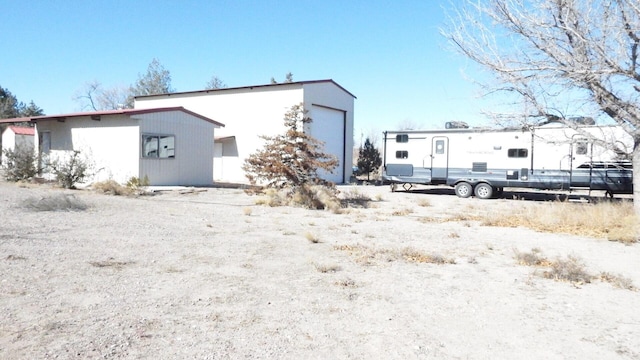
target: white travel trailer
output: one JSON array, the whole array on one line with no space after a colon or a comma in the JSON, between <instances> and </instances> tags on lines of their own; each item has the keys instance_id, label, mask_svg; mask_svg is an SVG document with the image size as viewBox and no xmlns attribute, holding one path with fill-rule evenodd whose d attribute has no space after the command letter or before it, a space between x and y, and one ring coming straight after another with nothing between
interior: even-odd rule
<instances>
[{"instance_id":1,"label":"white travel trailer","mask_svg":"<svg viewBox=\"0 0 640 360\"><path fill-rule=\"evenodd\" d=\"M454 187L457 196L464 197L474 196L485 199L500 194L505 187L570 190L575 189L602 190L609 194L632 194L632 175L631 162L624 159L624 154L631 153L632 138L618 126L577 125L569 127L558 122L549 122L539 126L501 129L470 128L454 123L447 123L447 129L419 131L386 131L384 135L383 168L382 180L391 184L393 191L399 183L407 190L414 184L436 185L440 184Z\"/></svg>"}]
</instances>

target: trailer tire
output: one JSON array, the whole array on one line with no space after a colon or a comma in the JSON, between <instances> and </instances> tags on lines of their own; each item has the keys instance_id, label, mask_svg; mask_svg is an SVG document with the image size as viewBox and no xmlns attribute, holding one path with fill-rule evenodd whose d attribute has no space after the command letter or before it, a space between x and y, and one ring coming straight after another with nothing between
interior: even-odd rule
<instances>
[{"instance_id":1,"label":"trailer tire","mask_svg":"<svg viewBox=\"0 0 640 360\"><path fill-rule=\"evenodd\" d=\"M484 199L490 199L493 195L494 191L492 186L486 183L480 183L476 185L474 189L474 193L477 198Z\"/></svg>"},{"instance_id":2,"label":"trailer tire","mask_svg":"<svg viewBox=\"0 0 640 360\"><path fill-rule=\"evenodd\" d=\"M459 182L459 183L455 185L455 194L459 197L463 198L467 198L471 196L473 192L473 188L470 183L464 182Z\"/></svg>"}]
</instances>

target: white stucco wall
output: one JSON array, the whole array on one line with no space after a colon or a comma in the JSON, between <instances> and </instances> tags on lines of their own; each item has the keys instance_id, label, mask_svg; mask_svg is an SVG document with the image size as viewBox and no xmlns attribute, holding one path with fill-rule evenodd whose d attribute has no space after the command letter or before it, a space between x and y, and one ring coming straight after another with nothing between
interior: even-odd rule
<instances>
[{"instance_id":1,"label":"white stucco wall","mask_svg":"<svg viewBox=\"0 0 640 360\"><path fill-rule=\"evenodd\" d=\"M87 183L112 179L124 184L130 178L139 175L139 160L140 154L138 121L131 119L125 115L104 116L100 121L92 120L88 117L72 118L62 122L54 120L37 121L37 138L44 132L51 132L51 147L49 161L67 158L73 150L79 150L82 157L91 160L94 175L86 181Z\"/></svg>"},{"instance_id":2,"label":"white stucco wall","mask_svg":"<svg viewBox=\"0 0 640 360\"><path fill-rule=\"evenodd\" d=\"M331 140L332 147L329 152L335 152L341 160L340 168L347 168L348 173L328 178L340 183L351 175L351 153L353 138L353 97L331 82L322 82L318 83L303 83L281 84L270 86L215 90L208 92L181 93L141 98L136 99L135 108L140 109L176 106L180 106L225 124L224 128L216 129L216 137L235 136L235 140L227 140L216 148L215 164L222 167L215 169L215 181L247 183L247 180L241 168L245 159L265 144L259 136L271 136L284 133L283 120L285 112L295 105L303 103L310 112L309 116L314 117L313 104L331 108L346 112L346 153L335 145L335 130L332 125L318 123L312 130L312 134L324 141Z\"/></svg>"},{"instance_id":3,"label":"white stucco wall","mask_svg":"<svg viewBox=\"0 0 640 360\"><path fill-rule=\"evenodd\" d=\"M92 163L95 175L88 179L87 183L111 179L124 184L132 177L143 179L147 176L151 185L211 185L213 169L213 138L216 125L181 111L165 111L131 115L127 114L101 116L101 121L92 120L89 116L71 117L62 122L50 119L38 121L36 143L43 133L50 132L50 149L48 157L49 161L68 158L73 150L77 150ZM171 135L175 137L175 157L161 159L143 158L141 149L142 134L157 135Z\"/></svg>"}]
</instances>

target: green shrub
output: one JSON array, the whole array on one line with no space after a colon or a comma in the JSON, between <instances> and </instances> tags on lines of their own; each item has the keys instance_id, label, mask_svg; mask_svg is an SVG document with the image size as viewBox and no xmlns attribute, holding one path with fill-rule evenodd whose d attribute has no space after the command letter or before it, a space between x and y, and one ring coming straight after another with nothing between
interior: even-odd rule
<instances>
[{"instance_id":1,"label":"green shrub","mask_svg":"<svg viewBox=\"0 0 640 360\"><path fill-rule=\"evenodd\" d=\"M28 180L36 176L38 172L37 165L37 157L35 153L32 149L22 147L18 147L15 151L8 149L3 149L3 157L6 162L3 166L4 170L4 177L7 181L11 181L15 182L24 180Z\"/></svg>"},{"instance_id":2,"label":"green shrub","mask_svg":"<svg viewBox=\"0 0 640 360\"><path fill-rule=\"evenodd\" d=\"M60 158L50 163L49 165L59 184L65 188L70 189L75 188L76 183L81 183L84 179L93 175L92 173L93 167L90 161L86 157L82 156L80 151L74 149L71 154L63 158Z\"/></svg>"}]
</instances>

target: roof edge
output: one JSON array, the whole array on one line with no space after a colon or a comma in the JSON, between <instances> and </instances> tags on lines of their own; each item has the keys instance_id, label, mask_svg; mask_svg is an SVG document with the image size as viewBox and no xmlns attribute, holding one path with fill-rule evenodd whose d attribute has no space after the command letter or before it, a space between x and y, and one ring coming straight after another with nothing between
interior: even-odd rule
<instances>
[{"instance_id":1,"label":"roof edge","mask_svg":"<svg viewBox=\"0 0 640 360\"><path fill-rule=\"evenodd\" d=\"M136 115L161 112L178 111L185 113L224 128L224 124L192 111L188 110L181 106L177 107L169 107L140 109L128 109L110 110L87 112L83 112L52 115L46 115L9 119L1 119L0 123L36 122L39 120L61 120L69 118L82 117L118 115Z\"/></svg>"},{"instance_id":2,"label":"roof edge","mask_svg":"<svg viewBox=\"0 0 640 360\"><path fill-rule=\"evenodd\" d=\"M324 83L328 82L332 83L355 99L357 99L357 97L332 79L324 79L322 80L317 80L303 81L268 84L246 86L226 88L197 90L193 91L178 92L158 94L148 95L142 95L134 96L134 99L152 98L157 97L177 95L198 94L204 94L216 92L222 92L232 90L237 90L259 88L273 87L291 85L300 85L320 83Z\"/></svg>"}]
</instances>

